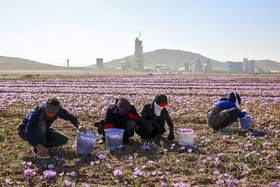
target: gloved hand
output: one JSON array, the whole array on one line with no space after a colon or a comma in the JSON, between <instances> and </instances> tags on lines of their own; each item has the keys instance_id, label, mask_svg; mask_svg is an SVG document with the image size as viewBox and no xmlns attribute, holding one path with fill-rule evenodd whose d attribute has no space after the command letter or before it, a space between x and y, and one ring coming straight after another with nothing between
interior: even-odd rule
<instances>
[{"instance_id":1,"label":"gloved hand","mask_svg":"<svg viewBox=\"0 0 280 187\"><path fill-rule=\"evenodd\" d=\"M172 133L170 132L168 136L168 138L170 141L174 140L174 133Z\"/></svg>"},{"instance_id":2,"label":"gloved hand","mask_svg":"<svg viewBox=\"0 0 280 187\"><path fill-rule=\"evenodd\" d=\"M241 111L244 112L248 113L250 111L248 109L245 109Z\"/></svg>"}]
</instances>

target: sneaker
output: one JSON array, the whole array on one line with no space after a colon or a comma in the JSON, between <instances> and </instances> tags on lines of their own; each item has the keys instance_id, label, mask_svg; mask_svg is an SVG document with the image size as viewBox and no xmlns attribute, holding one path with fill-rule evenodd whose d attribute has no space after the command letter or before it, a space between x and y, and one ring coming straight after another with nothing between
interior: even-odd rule
<instances>
[{"instance_id":1,"label":"sneaker","mask_svg":"<svg viewBox=\"0 0 280 187\"><path fill-rule=\"evenodd\" d=\"M105 143L105 137L104 136L96 143L101 144Z\"/></svg>"},{"instance_id":2,"label":"sneaker","mask_svg":"<svg viewBox=\"0 0 280 187\"><path fill-rule=\"evenodd\" d=\"M48 155L44 157L43 157L36 153L34 153L34 157L38 159L49 159L51 157Z\"/></svg>"},{"instance_id":3,"label":"sneaker","mask_svg":"<svg viewBox=\"0 0 280 187\"><path fill-rule=\"evenodd\" d=\"M223 128L219 128L219 132L226 134L230 134L234 132L233 130L229 130L229 129L225 127Z\"/></svg>"}]
</instances>

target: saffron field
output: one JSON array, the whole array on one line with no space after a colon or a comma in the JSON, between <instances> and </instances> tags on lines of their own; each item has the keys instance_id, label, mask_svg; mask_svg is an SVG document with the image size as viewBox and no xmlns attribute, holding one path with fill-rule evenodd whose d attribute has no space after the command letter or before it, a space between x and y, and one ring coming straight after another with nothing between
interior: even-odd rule
<instances>
[{"instance_id":1,"label":"saffron field","mask_svg":"<svg viewBox=\"0 0 280 187\"><path fill-rule=\"evenodd\" d=\"M220 76L179 76L103 77L81 77L73 78L51 77L47 78L37 77L0 78L0 186L6 186L280 186L280 89L280 76L238 76L234 77ZM17 127L27 112L34 107L43 103L50 97L55 97L59 99L63 107L78 117L81 124L97 133L97 129L93 125L97 120L103 117L107 107L119 96L127 97L139 112L144 103L152 101L157 93L163 93L169 97L167 108L174 124L175 140L171 142L164 138L142 139L135 133L132 143L126 144L115 151L108 151L105 145L95 143L94 148L91 155L81 155L76 152L77 129L69 122L59 119L54 122L53 126L68 136L70 141L66 145L48 150L52 159L40 160L33 158L33 148L18 136ZM239 129L238 122L233 123L229 128L235 130L233 135L225 135L214 131L206 125L205 113L211 106L223 96L232 91L239 93L242 99L241 110L247 108L253 118L250 130ZM194 145L179 145L177 134L178 129L192 129L195 133ZM168 129L164 136L168 136Z\"/></svg>"}]
</instances>

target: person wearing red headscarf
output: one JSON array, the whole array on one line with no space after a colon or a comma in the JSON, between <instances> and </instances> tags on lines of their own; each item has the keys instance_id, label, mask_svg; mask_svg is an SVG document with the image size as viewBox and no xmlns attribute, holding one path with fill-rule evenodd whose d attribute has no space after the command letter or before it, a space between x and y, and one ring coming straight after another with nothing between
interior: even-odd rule
<instances>
[{"instance_id":1,"label":"person wearing red headscarf","mask_svg":"<svg viewBox=\"0 0 280 187\"><path fill-rule=\"evenodd\" d=\"M136 128L136 133L142 137L140 138L148 138L163 134L167 131L166 130L164 126L166 121L169 127L169 132L168 139L172 141L174 138L173 124L166 108L165 108L167 104L167 96L159 93L151 103L147 103L145 104L140 112L139 124Z\"/></svg>"}]
</instances>

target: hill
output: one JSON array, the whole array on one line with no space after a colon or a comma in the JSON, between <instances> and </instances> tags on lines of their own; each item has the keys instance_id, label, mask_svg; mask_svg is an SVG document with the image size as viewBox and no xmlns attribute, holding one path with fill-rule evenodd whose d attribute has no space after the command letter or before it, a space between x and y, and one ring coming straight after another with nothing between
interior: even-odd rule
<instances>
[{"instance_id":1,"label":"hill","mask_svg":"<svg viewBox=\"0 0 280 187\"><path fill-rule=\"evenodd\" d=\"M66 68L64 67L56 66L48 64L38 62L29 60L27 59L23 59L19 58L11 57L0 56L0 70L52 70L56 69L57 70L62 70Z\"/></svg>"},{"instance_id":2,"label":"hill","mask_svg":"<svg viewBox=\"0 0 280 187\"><path fill-rule=\"evenodd\" d=\"M105 69L82 67L68 67L56 66L48 64L38 62L26 59L11 57L0 56L0 74L131 74L135 72L133 71L126 71L119 69L120 70L112 69Z\"/></svg>"},{"instance_id":3,"label":"hill","mask_svg":"<svg viewBox=\"0 0 280 187\"><path fill-rule=\"evenodd\" d=\"M123 70L113 68L120 66L122 61L134 62L134 56L132 55L120 59L116 59L109 62L104 62L105 69L100 69L96 68L96 64L91 65L86 67L71 67L69 68L60 66L56 66L26 59L11 57L0 56L0 70L5 71L14 71L18 70L22 72L23 71L34 71L39 70L49 72L53 70L66 72L70 70L74 72L75 71L79 71L80 73L87 72L97 74L120 73L130 73ZM182 64L187 61L191 63L195 61L199 57L203 62L208 58L199 54L180 50L166 49L161 49L150 52L144 53L144 62L145 68L151 68L158 64L162 65L166 65L172 67L176 67ZM280 63L266 59L267 60L256 60L256 68L261 68L262 70L275 72L276 71L280 72ZM218 70L225 66L225 63L212 59L213 70ZM190 66L189 70L191 71L193 66Z\"/></svg>"},{"instance_id":4,"label":"hill","mask_svg":"<svg viewBox=\"0 0 280 187\"><path fill-rule=\"evenodd\" d=\"M164 49L161 49L150 52L148 52L144 53L144 63L145 67L152 67L158 64L167 65L173 67L179 66L180 65L187 61L192 62L193 62L198 58L199 58L203 61L204 61L208 58L199 54L180 50ZM126 61L133 62L135 56L131 55L123 58L104 63L105 67L107 68L111 68L116 67L121 65L121 61ZM214 69L218 69L222 68L225 64L225 63L214 60L212 60L213 67ZM88 66L93 68L97 66L95 64L90 66Z\"/></svg>"},{"instance_id":5,"label":"hill","mask_svg":"<svg viewBox=\"0 0 280 187\"><path fill-rule=\"evenodd\" d=\"M265 60L260 60L256 61L256 67L260 67L262 70L266 70L266 71L268 70L273 72L277 71L280 72L280 63L275 61L272 61L267 59Z\"/></svg>"},{"instance_id":6,"label":"hill","mask_svg":"<svg viewBox=\"0 0 280 187\"><path fill-rule=\"evenodd\" d=\"M203 61L205 61L208 57L203 56L199 54L180 50L166 49L161 49L150 52L143 53L144 57L144 63L145 67L153 67L157 64L167 65L171 67L175 67L182 64L187 61L192 63L193 62L198 58L199 58ZM280 63L274 61L266 60L256 60L256 67L260 67L264 70L275 71L279 71L280 73ZM116 59L109 62L105 62L104 65L107 68L113 68L121 65L121 61L125 61L132 62L134 61L134 56L132 55L120 59ZM225 62L215 61L217 60L212 59L213 70L218 70L225 66ZM87 67L95 68L97 64L94 64ZM190 69L191 71L191 66Z\"/></svg>"}]
</instances>

